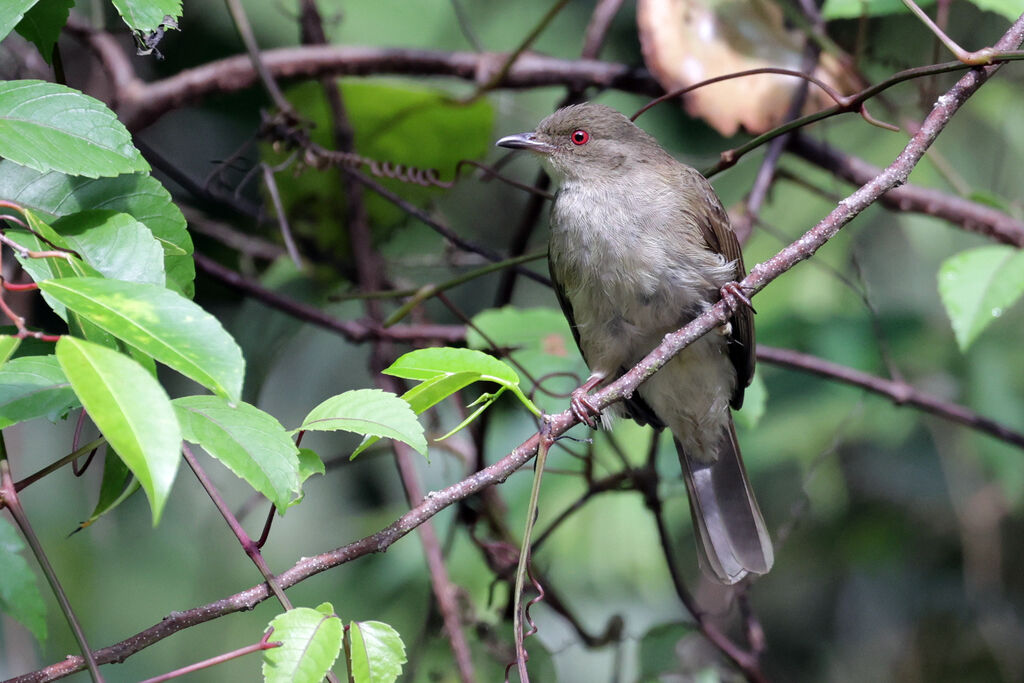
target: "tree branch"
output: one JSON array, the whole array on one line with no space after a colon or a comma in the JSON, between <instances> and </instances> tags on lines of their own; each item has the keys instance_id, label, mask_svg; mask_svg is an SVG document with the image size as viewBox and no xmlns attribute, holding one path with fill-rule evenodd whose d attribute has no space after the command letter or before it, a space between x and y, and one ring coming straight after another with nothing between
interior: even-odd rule
<instances>
[{"instance_id":1,"label":"tree branch","mask_svg":"<svg viewBox=\"0 0 1024 683\"><path fill-rule=\"evenodd\" d=\"M954 196L934 189L907 184L891 189L879 199L882 204L896 210L922 213L944 219L956 224L966 230L990 237L1000 242L1024 248L1024 223L992 207ZM823 142L817 141L802 133L794 136L790 144L789 150L810 162L828 170L852 184L863 184L879 174L880 169L859 158L847 154Z\"/></svg>"}]
</instances>

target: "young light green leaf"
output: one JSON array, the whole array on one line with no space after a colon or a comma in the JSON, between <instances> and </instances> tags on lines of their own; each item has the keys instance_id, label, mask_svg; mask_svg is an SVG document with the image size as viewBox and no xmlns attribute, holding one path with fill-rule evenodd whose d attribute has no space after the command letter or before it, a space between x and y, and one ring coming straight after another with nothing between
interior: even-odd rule
<instances>
[{"instance_id":1,"label":"young light green leaf","mask_svg":"<svg viewBox=\"0 0 1024 683\"><path fill-rule=\"evenodd\" d=\"M25 13L36 4L37 0L6 0L3 12L0 12L0 42L19 24Z\"/></svg>"},{"instance_id":2,"label":"young light green leaf","mask_svg":"<svg viewBox=\"0 0 1024 683\"><path fill-rule=\"evenodd\" d=\"M422 413L454 393L471 384L479 379L479 374L472 372L462 372L449 375L440 375L430 380L423 381L403 394L401 398L406 401L417 415ZM372 436L367 436L354 451L350 457L352 460L378 441L380 437Z\"/></svg>"},{"instance_id":3,"label":"young light green leaf","mask_svg":"<svg viewBox=\"0 0 1024 683\"><path fill-rule=\"evenodd\" d=\"M938 278L939 292L951 322L961 351L966 351L971 344L992 321L1000 316L1024 294L1024 252L1012 246L987 246L961 252L947 259L940 267Z\"/></svg>"},{"instance_id":4,"label":"young light green leaf","mask_svg":"<svg viewBox=\"0 0 1024 683\"><path fill-rule=\"evenodd\" d=\"M429 380L440 376L463 372L473 372L479 374L481 379L495 381L500 383L518 385L519 377L511 367L499 360L480 351L470 349L441 347L433 347L414 351L404 354L382 372L386 374L412 380Z\"/></svg>"},{"instance_id":5,"label":"young light green leaf","mask_svg":"<svg viewBox=\"0 0 1024 683\"><path fill-rule=\"evenodd\" d=\"M264 650L262 672L266 683L319 683L330 669L340 653L343 642L343 623L334 613L330 603L324 603L316 609L303 607L295 608L277 616L268 625L274 629L271 640L283 643L280 647Z\"/></svg>"},{"instance_id":6,"label":"young light green leaf","mask_svg":"<svg viewBox=\"0 0 1024 683\"><path fill-rule=\"evenodd\" d=\"M300 448L298 455L300 465L299 470L299 475L300 483L304 483L307 479L315 474L323 475L326 471L325 465L319 455L311 449L305 448Z\"/></svg>"},{"instance_id":7,"label":"young light green leaf","mask_svg":"<svg viewBox=\"0 0 1024 683\"><path fill-rule=\"evenodd\" d=\"M0 367L9 360L21 344L21 338L11 335L0 335Z\"/></svg>"},{"instance_id":8,"label":"young light green leaf","mask_svg":"<svg viewBox=\"0 0 1024 683\"><path fill-rule=\"evenodd\" d=\"M181 0L113 0L113 4L127 25L135 31L151 32L157 29L164 21L165 16L170 16L174 21L181 17Z\"/></svg>"},{"instance_id":9,"label":"young light green leaf","mask_svg":"<svg viewBox=\"0 0 1024 683\"><path fill-rule=\"evenodd\" d=\"M159 520L180 462L181 434L174 410L164 389L137 363L117 351L65 335L57 344L56 355L73 388L99 430L139 480L149 499L155 526Z\"/></svg>"},{"instance_id":10,"label":"young light green leaf","mask_svg":"<svg viewBox=\"0 0 1024 683\"><path fill-rule=\"evenodd\" d=\"M15 529L5 518L0 518L0 611L8 614L28 629L41 643L47 638L46 608L34 576L26 560L20 553L25 546Z\"/></svg>"},{"instance_id":11,"label":"young light green leaf","mask_svg":"<svg viewBox=\"0 0 1024 683\"><path fill-rule=\"evenodd\" d=\"M15 28L18 33L36 46L46 63L52 65L53 49L68 18L70 9L74 4L74 0L44 0L35 4L18 23Z\"/></svg>"},{"instance_id":12,"label":"young light green leaf","mask_svg":"<svg viewBox=\"0 0 1024 683\"><path fill-rule=\"evenodd\" d=\"M398 632L388 624L376 621L356 622L350 622L349 635L351 639L351 653L350 672L354 683L392 683L401 675L403 666L407 661L404 645Z\"/></svg>"},{"instance_id":13,"label":"young light green leaf","mask_svg":"<svg viewBox=\"0 0 1024 683\"><path fill-rule=\"evenodd\" d=\"M86 528L94 523L99 519L116 508L140 489L140 481L133 476L123 460L109 447L106 452L103 475L100 491L97 502L89 518L79 524L74 533Z\"/></svg>"},{"instance_id":14,"label":"young light green leaf","mask_svg":"<svg viewBox=\"0 0 1024 683\"><path fill-rule=\"evenodd\" d=\"M0 368L0 428L4 428L19 422L45 416L53 422L62 417L79 404L71 385L54 355L44 356L26 356L10 360Z\"/></svg>"},{"instance_id":15,"label":"young light green leaf","mask_svg":"<svg viewBox=\"0 0 1024 683\"><path fill-rule=\"evenodd\" d=\"M375 389L363 389L350 391L331 397L317 406L307 415L299 429L321 431L343 430L359 434L390 438L404 442L422 454L426 455L427 445L422 426L407 402L391 393Z\"/></svg>"},{"instance_id":16,"label":"young light green leaf","mask_svg":"<svg viewBox=\"0 0 1024 683\"><path fill-rule=\"evenodd\" d=\"M71 176L52 171L44 174L6 160L0 163L0 196L16 202L22 206L47 215L51 219L91 209L111 210L129 214L148 227L164 249L164 265L168 287L191 298L195 274L191 239L186 229L186 221L166 190L154 177L143 174L126 174L115 177L94 179Z\"/></svg>"},{"instance_id":17,"label":"young light green leaf","mask_svg":"<svg viewBox=\"0 0 1024 683\"><path fill-rule=\"evenodd\" d=\"M218 320L191 301L173 291L153 285L95 278L83 277L45 281L40 283L41 290L104 330L217 393L235 401L239 399L244 373L244 361L240 349Z\"/></svg>"},{"instance_id":18,"label":"young light green leaf","mask_svg":"<svg viewBox=\"0 0 1024 683\"><path fill-rule=\"evenodd\" d=\"M509 390L533 413L538 416L541 414L537 406L520 390L518 374L507 364L480 351L460 348L435 347L416 350L405 354L396 360L384 373L408 379L427 381L466 372L477 373L476 380L489 381L494 382ZM438 385L427 390L438 390L442 387Z\"/></svg>"},{"instance_id":19,"label":"young light green leaf","mask_svg":"<svg viewBox=\"0 0 1024 683\"><path fill-rule=\"evenodd\" d=\"M185 440L199 445L270 500L282 514L301 494L299 451L292 440L276 418L249 404L242 402L232 404L223 398L214 396L191 396L173 400Z\"/></svg>"},{"instance_id":20,"label":"young light green leaf","mask_svg":"<svg viewBox=\"0 0 1024 683\"><path fill-rule=\"evenodd\" d=\"M52 224L51 230L60 237L66 248L75 251L88 264L105 277L118 280L147 283L164 286L165 282L163 248L148 228L129 214L106 210L87 210L60 218Z\"/></svg>"},{"instance_id":21,"label":"young light green leaf","mask_svg":"<svg viewBox=\"0 0 1024 683\"><path fill-rule=\"evenodd\" d=\"M109 176L149 170L149 166L132 143L130 135L111 110L98 100L63 85L35 80L0 81L0 156L39 171L57 170L64 173L92 177Z\"/></svg>"}]
</instances>

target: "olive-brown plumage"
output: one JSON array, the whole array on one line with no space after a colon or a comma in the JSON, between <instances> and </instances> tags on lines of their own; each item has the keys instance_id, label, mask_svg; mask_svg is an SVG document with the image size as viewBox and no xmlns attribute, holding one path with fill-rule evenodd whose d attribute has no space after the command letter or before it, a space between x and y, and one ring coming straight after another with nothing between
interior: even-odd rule
<instances>
[{"instance_id":1,"label":"olive-brown plumage","mask_svg":"<svg viewBox=\"0 0 1024 683\"><path fill-rule=\"evenodd\" d=\"M558 299L593 375L573 399L574 410L587 417L586 391L620 376L660 343L664 335L679 328L720 298L723 287L745 276L741 250L726 213L709 182L694 169L673 159L654 139L618 112L604 105L582 104L560 109L540 123L534 132L504 137L496 144L538 152L559 185L552 209L549 265ZM729 407L739 408L754 371L755 355L752 309L738 305L728 326L706 335L682 351L624 402L624 413L641 423L671 430L679 453L704 565L717 580L731 585L749 573L764 574L773 564L773 549L741 460Z\"/></svg>"}]
</instances>

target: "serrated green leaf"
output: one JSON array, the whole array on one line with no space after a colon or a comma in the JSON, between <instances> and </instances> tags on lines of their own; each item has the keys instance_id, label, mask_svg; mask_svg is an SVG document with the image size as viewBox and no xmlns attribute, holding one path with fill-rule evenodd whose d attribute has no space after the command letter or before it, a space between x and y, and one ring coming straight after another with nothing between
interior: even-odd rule
<instances>
[{"instance_id":1,"label":"serrated green leaf","mask_svg":"<svg viewBox=\"0 0 1024 683\"><path fill-rule=\"evenodd\" d=\"M733 413L736 424L748 429L755 428L765 413L767 401L767 388L760 374L755 374L750 385L746 388L742 410Z\"/></svg>"},{"instance_id":2,"label":"serrated green leaf","mask_svg":"<svg viewBox=\"0 0 1024 683\"><path fill-rule=\"evenodd\" d=\"M79 524L76 532L88 527L116 508L141 488L139 481L134 477L121 458L116 454L112 448L107 448L104 463L104 468L98 500L89 518Z\"/></svg>"},{"instance_id":3,"label":"serrated green leaf","mask_svg":"<svg viewBox=\"0 0 1024 683\"><path fill-rule=\"evenodd\" d=\"M25 546L15 529L6 519L0 517L0 611L8 614L28 629L41 643L47 638L46 608L34 576L26 560L20 553Z\"/></svg>"},{"instance_id":4,"label":"serrated green leaf","mask_svg":"<svg viewBox=\"0 0 1024 683\"><path fill-rule=\"evenodd\" d=\"M176 21L181 15L181 0L112 0L115 7L127 25L135 31L151 32L158 28L164 21L165 16L170 16Z\"/></svg>"},{"instance_id":5,"label":"serrated green leaf","mask_svg":"<svg viewBox=\"0 0 1024 683\"><path fill-rule=\"evenodd\" d=\"M129 214L107 210L87 210L60 218L52 224L51 230L60 237L67 248L76 252L83 260L106 278L165 286L164 250L148 228Z\"/></svg>"},{"instance_id":6,"label":"serrated green leaf","mask_svg":"<svg viewBox=\"0 0 1024 683\"><path fill-rule=\"evenodd\" d=\"M19 34L36 46L46 63L52 65L53 49L68 18L70 9L74 4L74 0L39 0L24 16L15 28ZM0 39L4 36L0 32Z\"/></svg>"},{"instance_id":7,"label":"serrated green leaf","mask_svg":"<svg viewBox=\"0 0 1024 683\"><path fill-rule=\"evenodd\" d=\"M356 622L350 622L351 653L350 672L354 683L392 683L401 675L403 666L407 661L404 645L398 632L388 624L376 621Z\"/></svg>"},{"instance_id":8,"label":"serrated green leaf","mask_svg":"<svg viewBox=\"0 0 1024 683\"><path fill-rule=\"evenodd\" d=\"M5 4L4 11L0 13L0 42L19 24L25 13L36 4L37 0L6 0Z\"/></svg>"},{"instance_id":9,"label":"serrated green leaf","mask_svg":"<svg viewBox=\"0 0 1024 683\"><path fill-rule=\"evenodd\" d=\"M43 417L56 421L79 404L71 385L54 355L44 356L30 356L12 359L0 367L0 429L22 421Z\"/></svg>"},{"instance_id":10,"label":"serrated green leaf","mask_svg":"<svg viewBox=\"0 0 1024 683\"><path fill-rule=\"evenodd\" d=\"M11 357L17 350L21 344L21 339L12 335L0 335L0 367L2 367Z\"/></svg>"},{"instance_id":11,"label":"serrated green leaf","mask_svg":"<svg viewBox=\"0 0 1024 683\"><path fill-rule=\"evenodd\" d=\"M192 241L186 229L186 221L166 190L154 177L143 174L126 174L115 177L95 179L71 176L52 171L44 173L5 160L0 163L0 197L46 215L49 220L90 209L111 210L129 214L148 227L164 249L164 266L168 287L191 298L193 292L195 276Z\"/></svg>"},{"instance_id":12,"label":"serrated green leaf","mask_svg":"<svg viewBox=\"0 0 1024 683\"><path fill-rule=\"evenodd\" d=\"M364 435L390 438L404 442L422 454L426 455L427 447L423 428L408 403L394 394L375 389L363 389L350 391L329 398L313 409L305 418L299 430L331 431L342 430Z\"/></svg>"},{"instance_id":13,"label":"serrated green leaf","mask_svg":"<svg viewBox=\"0 0 1024 683\"><path fill-rule=\"evenodd\" d=\"M181 433L173 408L165 391L141 366L123 354L83 340L65 336L57 344L56 355L73 388L99 430L139 480L149 499L155 526L159 520L180 462Z\"/></svg>"},{"instance_id":14,"label":"serrated green leaf","mask_svg":"<svg viewBox=\"0 0 1024 683\"><path fill-rule=\"evenodd\" d=\"M970 345L992 321L999 317L1024 294L1024 251L1008 246L987 246L961 252L947 259L940 267L938 278L939 292L951 322L961 351L966 351Z\"/></svg>"},{"instance_id":15,"label":"serrated green leaf","mask_svg":"<svg viewBox=\"0 0 1024 683\"><path fill-rule=\"evenodd\" d=\"M343 643L343 623L334 613L328 602L316 609L301 607L290 610L274 618L269 624L274 630L270 640L282 642L282 646L264 651L262 671L265 683L319 683L336 660Z\"/></svg>"},{"instance_id":16,"label":"serrated green leaf","mask_svg":"<svg viewBox=\"0 0 1024 683\"><path fill-rule=\"evenodd\" d=\"M218 396L191 396L177 399L172 402L176 410L185 440L197 444L274 503L281 514L299 497L301 489L299 451L277 419L252 405L242 402L232 404Z\"/></svg>"},{"instance_id":17,"label":"serrated green leaf","mask_svg":"<svg viewBox=\"0 0 1024 683\"><path fill-rule=\"evenodd\" d=\"M191 301L170 290L152 285L83 277L44 281L40 283L40 288L65 306L104 330L217 393L233 400L239 400L244 373L244 362L240 349L218 320Z\"/></svg>"},{"instance_id":18,"label":"serrated green leaf","mask_svg":"<svg viewBox=\"0 0 1024 683\"><path fill-rule=\"evenodd\" d=\"M149 170L149 166L132 143L130 135L111 110L98 100L63 85L35 80L0 81L0 156L39 171L55 170L65 173L90 177L111 176Z\"/></svg>"},{"instance_id":19,"label":"serrated green leaf","mask_svg":"<svg viewBox=\"0 0 1024 683\"><path fill-rule=\"evenodd\" d=\"M499 360L482 352L471 349L440 347L420 349L404 354L382 372L389 375L416 380L428 380L444 375L466 372L474 372L480 375L481 379L491 379L498 382L518 385L519 377L511 367Z\"/></svg>"}]
</instances>

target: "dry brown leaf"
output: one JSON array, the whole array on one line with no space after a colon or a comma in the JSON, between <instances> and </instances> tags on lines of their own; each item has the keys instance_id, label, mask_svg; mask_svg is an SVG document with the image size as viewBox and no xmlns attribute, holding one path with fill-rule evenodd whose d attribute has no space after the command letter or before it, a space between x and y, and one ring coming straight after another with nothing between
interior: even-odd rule
<instances>
[{"instance_id":1,"label":"dry brown leaf","mask_svg":"<svg viewBox=\"0 0 1024 683\"><path fill-rule=\"evenodd\" d=\"M772 67L800 70L804 38L800 31L785 28L781 8L768 0L638 0L637 15L640 38L646 65L668 92L718 76L755 68ZM685 95L686 110L693 116L702 118L723 135L733 136L741 126L755 134L767 131L781 124L801 79L791 76L772 74L758 74L706 86ZM845 94L856 90L856 81L829 55L823 54L814 76ZM804 113L810 113L834 104L833 99L811 84Z\"/></svg>"}]
</instances>

